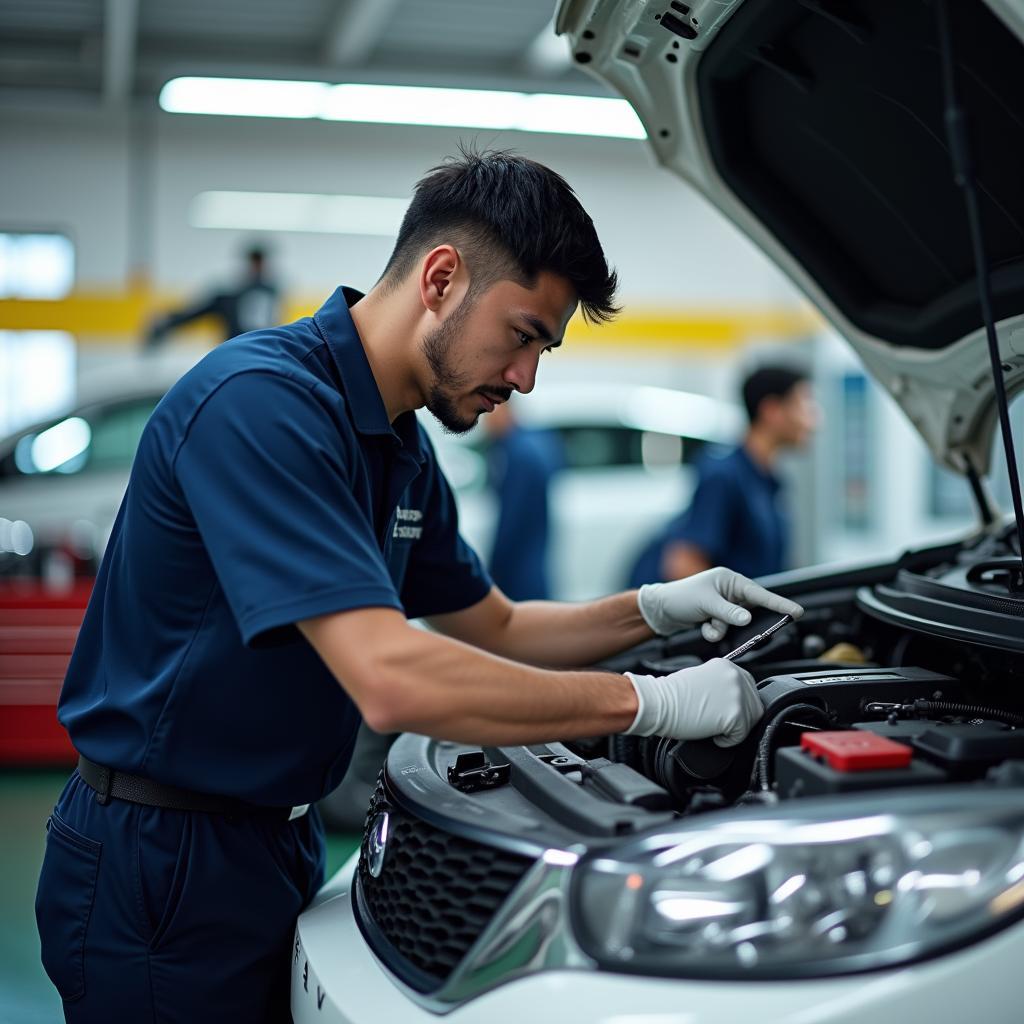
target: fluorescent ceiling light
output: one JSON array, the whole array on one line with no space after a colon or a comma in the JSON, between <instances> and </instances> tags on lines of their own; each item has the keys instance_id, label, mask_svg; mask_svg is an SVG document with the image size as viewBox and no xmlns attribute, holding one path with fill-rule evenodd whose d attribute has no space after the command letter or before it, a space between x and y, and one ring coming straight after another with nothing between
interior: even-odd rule
<instances>
[{"instance_id":1,"label":"fluorescent ceiling light","mask_svg":"<svg viewBox=\"0 0 1024 1024\"><path fill-rule=\"evenodd\" d=\"M482 90L345 84L332 87L329 98L320 116L327 120L529 131L564 134L594 135L642 139L646 135L634 111L624 100L598 97Z\"/></svg>"},{"instance_id":2,"label":"fluorescent ceiling light","mask_svg":"<svg viewBox=\"0 0 1024 1024\"><path fill-rule=\"evenodd\" d=\"M385 85L355 84L191 77L170 80L160 92L160 106L168 112L273 117L306 118L354 122L457 127L642 139L647 136L633 108L624 99L559 94Z\"/></svg>"},{"instance_id":3,"label":"fluorescent ceiling light","mask_svg":"<svg viewBox=\"0 0 1024 1024\"><path fill-rule=\"evenodd\" d=\"M646 139L646 133L636 113L627 101L620 99L562 94L538 94L524 95L522 130L562 134L592 135L636 139Z\"/></svg>"},{"instance_id":4,"label":"fluorescent ceiling light","mask_svg":"<svg viewBox=\"0 0 1024 1024\"><path fill-rule=\"evenodd\" d=\"M406 198L333 194L315 194L272 192L207 191L195 196L189 207L189 223L194 227L273 231L296 231L362 235L396 236L408 202Z\"/></svg>"},{"instance_id":5,"label":"fluorescent ceiling light","mask_svg":"<svg viewBox=\"0 0 1024 1024\"><path fill-rule=\"evenodd\" d=\"M300 119L317 117L328 85L318 82L218 78L184 77L171 80L165 84L160 93L159 102L163 109L171 112L244 116L296 118Z\"/></svg>"}]
</instances>

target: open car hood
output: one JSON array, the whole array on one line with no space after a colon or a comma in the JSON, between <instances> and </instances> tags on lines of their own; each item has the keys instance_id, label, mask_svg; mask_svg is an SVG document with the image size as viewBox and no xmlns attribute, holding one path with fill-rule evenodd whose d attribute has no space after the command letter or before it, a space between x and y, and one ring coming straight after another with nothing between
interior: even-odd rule
<instances>
[{"instance_id":1,"label":"open car hood","mask_svg":"<svg viewBox=\"0 0 1024 1024\"><path fill-rule=\"evenodd\" d=\"M637 109L657 161L699 190L778 264L857 351L866 367L903 408L937 458L954 470L965 471L965 456L981 474L988 471L997 412L963 192L955 183L945 132L941 60L934 3L890 0L561 0L555 30L569 36L576 61L626 98ZM952 0L948 3L959 100L967 112L996 324L1008 395L1024 388L1024 0Z\"/></svg>"}]
</instances>

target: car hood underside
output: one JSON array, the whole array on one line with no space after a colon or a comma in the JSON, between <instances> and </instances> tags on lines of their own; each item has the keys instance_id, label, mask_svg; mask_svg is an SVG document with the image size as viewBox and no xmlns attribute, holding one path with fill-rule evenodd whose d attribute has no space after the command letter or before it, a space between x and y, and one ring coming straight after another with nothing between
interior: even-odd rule
<instances>
[{"instance_id":1,"label":"car hood underside","mask_svg":"<svg viewBox=\"0 0 1024 1024\"><path fill-rule=\"evenodd\" d=\"M628 0L563 0L556 27L569 34L576 59L631 102L644 123L655 158L700 190L779 264L856 349L866 365L904 408L938 458L963 471L965 455L980 472L987 470L996 415L964 195L954 179L944 120L943 72L935 5L874 0L799 0L663 3ZM1012 0L958 0L948 4L957 92L967 118L994 315L1010 395L1024 386L1024 109L1020 104L1024 5Z\"/></svg>"}]
</instances>

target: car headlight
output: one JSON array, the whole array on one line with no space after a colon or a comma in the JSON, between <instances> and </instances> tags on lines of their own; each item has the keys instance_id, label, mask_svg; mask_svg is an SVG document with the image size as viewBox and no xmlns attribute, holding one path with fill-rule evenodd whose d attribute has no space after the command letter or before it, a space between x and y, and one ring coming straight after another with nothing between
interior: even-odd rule
<instances>
[{"instance_id":1,"label":"car headlight","mask_svg":"<svg viewBox=\"0 0 1024 1024\"><path fill-rule=\"evenodd\" d=\"M640 839L583 860L575 874L572 904L574 930L582 948L608 969L676 976L778 978L838 974L890 966L963 946L1011 922L1024 911L1024 791L945 787L942 791L886 794L885 813L878 813L879 802L843 802L848 815L835 817L836 801L805 800L774 808L694 819L678 829Z\"/></svg>"}]
</instances>

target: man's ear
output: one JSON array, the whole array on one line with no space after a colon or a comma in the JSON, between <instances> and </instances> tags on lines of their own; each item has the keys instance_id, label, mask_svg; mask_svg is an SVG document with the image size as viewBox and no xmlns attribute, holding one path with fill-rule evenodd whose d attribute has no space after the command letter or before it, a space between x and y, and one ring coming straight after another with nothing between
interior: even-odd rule
<instances>
[{"instance_id":1,"label":"man's ear","mask_svg":"<svg viewBox=\"0 0 1024 1024\"><path fill-rule=\"evenodd\" d=\"M462 264L461 257L454 245L444 244L436 247L426 254L421 263L419 278L420 297L424 307L435 313L439 312L446 299L450 297L455 276Z\"/></svg>"}]
</instances>

